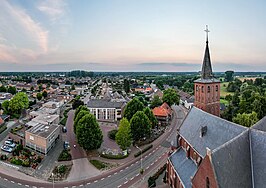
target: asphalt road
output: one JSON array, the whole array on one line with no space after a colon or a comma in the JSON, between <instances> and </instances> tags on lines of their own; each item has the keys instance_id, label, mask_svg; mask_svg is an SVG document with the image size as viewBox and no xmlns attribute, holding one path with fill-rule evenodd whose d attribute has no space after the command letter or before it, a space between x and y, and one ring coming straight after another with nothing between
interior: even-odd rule
<instances>
[{"instance_id":1,"label":"asphalt road","mask_svg":"<svg viewBox=\"0 0 266 188\"><path fill-rule=\"evenodd\" d=\"M154 173L160 163L163 164L167 159L167 154L169 150L170 143L176 138L176 129L181 123L185 116L185 112L182 107L174 106L175 115L171 125L167 131L163 136L156 140L156 143L154 143L154 148L143 155L142 165L145 170L143 175L140 175L139 173L141 165L140 158L136 159L125 165L111 171L104 173L99 176L91 178L87 180L78 181L74 182L66 182L56 183L54 186L56 188L76 187L101 188L113 188L115 187L120 188L129 187L141 181ZM30 182L26 180L21 180L15 177L11 177L4 174L0 174L0 187L16 188L17 187L46 187L53 188L53 183L38 183Z\"/></svg>"}]
</instances>

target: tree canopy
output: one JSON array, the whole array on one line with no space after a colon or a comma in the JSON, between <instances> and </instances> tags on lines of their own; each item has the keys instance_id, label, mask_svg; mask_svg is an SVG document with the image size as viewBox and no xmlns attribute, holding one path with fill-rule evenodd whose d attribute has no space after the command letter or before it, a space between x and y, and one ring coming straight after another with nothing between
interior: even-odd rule
<instances>
[{"instance_id":1,"label":"tree canopy","mask_svg":"<svg viewBox=\"0 0 266 188\"><path fill-rule=\"evenodd\" d=\"M29 100L27 95L24 92L20 92L18 93L9 101L9 105L8 108L11 112L12 113L20 114L22 109L27 109L29 106Z\"/></svg>"},{"instance_id":2,"label":"tree canopy","mask_svg":"<svg viewBox=\"0 0 266 188\"><path fill-rule=\"evenodd\" d=\"M78 113L82 110L89 111L87 107L84 105L79 106L75 111L74 118L74 120L75 120L77 116Z\"/></svg>"},{"instance_id":3,"label":"tree canopy","mask_svg":"<svg viewBox=\"0 0 266 188\"><path fill-rule=\"evenodd\" d=\"M41 100L43 96L42 93L37 93L37 96L36 96L38 100Z\"/></svg>"},{"instance_id":4,"label":"tree canopy","mask_svg":"<svg viewBox=\"0 0 266 188\"><path fill-rule=\"evenodd\" d=\"M151 107L152 109L161 105L162 105L162 101L158 95L155 95L152 100L150 105L150 109Z\"/></svg>"},{"instance_id":5,"label":"tree canopy","mask_svg":"<svg viewBox=\"0 0 266 188\"><path fill-rule=\"evenodd\" d=\"M133 98L126 106L124 114L124 117L128 119L130 121L134 114L138 111L142 111L144 107L143 103L140 102L139 99L135 98Z\"/></svg>"},{"instance_id":6,"label":"tree canopy","mask_svg":"<svg viewBox=\"0 0 266 188\"><path fill-rule=\"evenodd\" d=\"M139 140L144 138L145 137L149 137L151 132L151 126L149 118L147 117L143 111L137 111L133 116L130 122L131 130L132 137L134 141L139 141Z\"/></svg>"},{"instance_id":7,"label":"tree canopy","mask_svg":"<svg viewBox=\"0 0 266 188\"><path fill-rule=\"evenodd\" d=\"M9 86L7 91L9 92L7 93L11 93L13 95L17 93L16 88L17 87Z\"/></svg>"},{"instance_id":8,"label":"tree canopy","mask_svg":"<svg viewBox=\"0 0 266 188\"><path fill-rule=\"evenodd\" d=\"M171 88L170 88L166 90L165 90L163 94L163 102L165 102L170 106L174 105L172 104L177 104L177 105L179 104L179 100L180 100L179 96L175 90Z\"/></svg>"},{"instance_id":9,"label":"tree canopy","mask_svg":"<svg viewBox=\"0 0 266 188\"><path fill-rule=\"evenodd\" d=\"M100 148L101 145L103 141L103 135L98 123L95 117L91 114L87 114L81 118L78 123L76 129L76 134L77 140L80 146L82 147L86 150L91 150Z\"/></svg>"},{"instance_id":10,"label":"tree canopy","mask_svg":"<svg viewBox=\"0 0 266 188\"><path fill-rule=\"evenodd\" d=\"M84 102L79 99L74 99L72 104L72 108L75 109L82 105L84 105Z\"/></svg>"},{"instance_id":11,"label":"tree canopy","mask_svg":"<svg viewBox=\"0 0 266 188\"><path fill-rule=\"evenodd\" d=\"M120 147L122 150L126 150L127 148L131 146L132 141L131 130L129 121L125 118L123 118L120 122L118 132L116 134L115 138L116 142Z\"/></svg>"},{"instance_id":12,"label":"tree canopy","mask_svg":"<svg viewBox=\"0 0 266 188\"><path fill-rule=\"evenodd\" d=\"M158 124L158 122L156 118L152 112L149 107L146 107L146 109L145 107L143 111L147 117L148 117L150 121L150 125L151 124L153 128Z\"/></svg>"},{"instance_id":13,"label":"tree canopy","mask_svg":"<svg viewBox=\"0 0 266 188\"><path fill-rule=\"evenodd\" d=\"M83 110L81 109L77 115L74 120L74 128L73 126L74 130L74 133L76 133L76 131L78 123L82 118L83 117L87 114L90 114L88 110Z\"/></svg>"},{"instance_id":14,"label":"tree canopy","mask_svg":"<svg viewBox=\"0 0 266 188\"><path fill-rule=\"evenodd\" d=\"M234 122L241 125L248 127L249 127L255 124L258 120L257 113L253 111L253 112L248 114L246 113L241 114L237 114L237 116L233 118L233 122Z\"/></svg>"}]
</instances>

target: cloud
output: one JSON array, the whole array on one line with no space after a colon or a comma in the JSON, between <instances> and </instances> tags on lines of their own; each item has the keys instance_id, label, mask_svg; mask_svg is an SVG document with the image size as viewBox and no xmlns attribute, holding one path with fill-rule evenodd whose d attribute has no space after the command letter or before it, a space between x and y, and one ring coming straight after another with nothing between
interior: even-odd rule
<instances>
[{"instance_id":1,"label":"cloud","mask_svg":"<svg viewBox=\"0 0 266 188\"><path fill-rule=\"evenodd\" d=\"M37 7L40 11L49 16L49 17L53 24L54 23L59 19L63 17L65 15L66 3L62 0L45 0L47 1L42 1Z\"/></svg>"},{"instance_id":2,"label":"cloud","mask_svg":"<svg viewBox=\"0 0 266 188\"><path fill-rule=\"evenodd\" d=\"M168 66L183 67L194 66L198 66L198 64L187 63L171 62L172 63L166 62L149 62L145 63L140 63L136 65L143 66Z\"/></svg>"}]
</instances>

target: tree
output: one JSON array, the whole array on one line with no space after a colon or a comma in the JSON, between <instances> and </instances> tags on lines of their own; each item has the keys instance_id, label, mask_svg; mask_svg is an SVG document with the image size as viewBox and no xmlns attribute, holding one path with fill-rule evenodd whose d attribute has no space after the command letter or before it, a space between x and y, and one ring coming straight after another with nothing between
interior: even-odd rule
<instances>
[{"instance_id":1,"label":"tree","mask_svg":"<svg viewBox=\"0 0 266 188\"><path fill-rule=\"evenodd\" d=\"M34 87L32 85L30 89L32 91L34 91Z\"/></svg>"},{"instance_id":2,"label":"tree","mask_svg":"<svg viewBox=\"0 0 266 188\"><path fill-rule=\"evenodd\" d=\"M9 91L7 92L12 94L12 95L16 94L17 90L16 92L16 87L9 86L7 91Z\"/></svg>"},{"instance_id":3,"label":"tree","mask_svg":"<svg viewBox=\"0 0 266 188\"><path fill-rule=\"evenodd\" d=\"M232 100L232 95L229 94L225 96L225 100L226 100L230 103Z\"/></svg>"},{"instance_id":4,"label":"tree","mask_svg":"<svg viewBox=\"0 0 266 188\"><path fill-rule=\"evenodd\" d=\"M123 118L120 122L119 126L118 131L116 134L115 139L116 143L119 145L122 150L126 150L131 145L132 141L130 125L129 121L125 118Z\"/></svg>"},{"instance_id":5,"label":"tree","mask_svg":"<svg viewBox=\"0 0 266 188\"><path fill-rule=\"evenodd\" d=\"M240 92L236 91L233 96L232 98L232 102L233 106L238 106L240 102L239 93Z\"/></svg>"},{"instance_id":6,"label":"tree","mask_svg":"<svg viewBox=\"0 0 266 188\"><path fill-rule=\"evenodd\" d=\"M73 126L74 130L74 133L76 133L77 123L78 125L79 120L83 119L81 118L83 117L87 114L90 114L88 110L80 110L75 119L74 120L74 128Z\"/></svg>"},{"instance_id":7,"label":"tree","mask_svg":"<svg viewBox=\"0 0 266 188\"><path fill-rule=\"evenodd\" d=\"M2 107L3 109L5 114L8 114L9 112L9 100L5 100L4 102L3 100Z\"/></svg>"},{"instance_id":8,"label":"tree","mask_svg":"<svg viewBox=\"0 0 266 188\"><path fill-rule=\"evenodd\" d=\"M126 106L124 114L124 117L128 119L130 121L134 114L138 111L142 111L144 107L143 103L140 102L139 99L135 98L133 98Z\"/></svg>"},{"instance_id":9,"label":"tree","mask_svg":"<svg viewBox=\"0 0 266 188\"><path fill-rule=\"evenodd\" d=\"M130 89L130 84L128 80L129 79L124 79L124 89L126 93L129 93Z\"/></svg>"},{"instance_id":10,"label":"tree","mask_svg":"<svg viewBox=\"0 0 266 188\"><path fill-rule=\"evenodd\" d=\"M37 93L37 99L40 100L42 99L43 95L41 93Z\"/></svg>"},{"instance_id":11,"label":"tree","mask_svg":"<svg viewBox=\"0 0 266 188\"><path fill-rule=\"evenodd\" d=\"M74 119L75 120L77 116L78 113L82 110L88 111L89 112L88 108L86 106L82 105L80 106L75 110Z\"/></svg>"},{"instance_id":12,"label":"tree","mask_svg":"<svg viewBox=\"0 0 266 188\"><path fill-rule=\"evenodd\" d=\"M100 148L101 145L103 141L103 135L98 123L96 120L96 118L91 114L87 114L81 118L78 123L76 129L76 134L77 140L80 146L82 147L86 150L91 150Z\"/></svg>"},{"instance_id":13,"label":"tree","mask_svg":"<svg viewBox=\"0 0 266 188\"><path fill-rule=\"evenodd\" d=\"M48 95L48 94L46 90L45 89L42 93L42 95L45 99Z\"/></svg>"},{"instance_id":14,"label":"tree","mask_svg":"<svg viewBox=\"0 0 266 188\"><path fill-rule=\"evenodd\" d=\"M241 113L237 114L237 116L233 118L233 122L237 123L238 124L242 125L246 127L249 127L255 124L258 120L257 113L253 111L254 112L247 114L248 113L239 114Z\"/></svg>"},{"instance_id":15,"label":"tree","mask_svg":"<svg viewBox=\"0 0 266 188\"><path fill-rule=\"evenodd\" d=\"M7 90L5 86L3 84L0 88L0 92L7 92Z\"/></svg>"},{"instance_id":16,"label":"tree","mask_svg":"<svg viewBox=\"0 0 266 188\"><path fill-rule=\"evenodd\" d=\"M161 105L162 105L162 101L158 95L155 95L152 100L150 105L150 109L151 107L152 109Z\"/></svg>"},{"instance_id":17,"label":"tree","mask_svg":"<svg viewBox=\"0 0 266 188\"><path fill-rule=\"evenodd\" d=\"M233 77L234 71L226 71L225 74L225 81L229 82L232 81L233 81Z\"/></svg>"},{"instance_id":18,"label":"tree","mask_svg":"<svg viewBox=\"0 0 266 188\"><path fill-rule=\"evenodd\" d=\"M22 109L27 109L29 106L29 100L27 94L23 92L21 92L17 93L10 101L9 104L9 108L11 111L11 112L15 113L20 114Z\"/></svg>"},{"instance_id":19,"label":"tree","mask_svg":"<svg viewBox=\"0 0 266 188\"><path fill-rule=\"evenodd\" d=\"M177 104L177 105L179 104L179 100L180 100L179 96L175 90L171 88L170 88L166 90L165 89L163 96L163 102L165 102L170 106L174 105L172 104Z\"/></svg>"},{"instance_id":20,"label":"tree","mask_svg":"<svg viewBox=\"0 0 266 188\"><path fill-rule=\"evenodd\" d=\"M143 111L137 111L133 116L130 122L131 130L132 137L134 141L140 141L138 140L142 139L146 137L149 137L151 132L151 126L149 118L147 117Z\"/></svg>"},{"instance_id":21,"label":"tree","mask_svg":"<svg viewBox=\"0 0 266 188\"><path fill-rule=\"evenodd\" d=\"M75 90L75 85L73 84L72 83L71 90Z\"/></svg>"},{"instance_id":22,"label":"tree","mask_svg":"<svg viewBox=\"0 0 266 188\"><path fill-rule=\"evenodd\" d=\"M158 124L158 122L152 111L151 111L149 107L146 107L146 109L145 107L143 111L147 117L148 117L150 121L150 125L151 124L153 128Z\"/></svg>"},{"instance_id":23,"label":"tree","mask_svg":"<svg viewBox=\"0 0 266 188\"><path fill-rule=\"evenodd\" d=\"M78 100L76 99L75 98L72 104L72 108L75 109L82 105L84 105L84 102L79 99Z\"/></svg>"}]
</instances>

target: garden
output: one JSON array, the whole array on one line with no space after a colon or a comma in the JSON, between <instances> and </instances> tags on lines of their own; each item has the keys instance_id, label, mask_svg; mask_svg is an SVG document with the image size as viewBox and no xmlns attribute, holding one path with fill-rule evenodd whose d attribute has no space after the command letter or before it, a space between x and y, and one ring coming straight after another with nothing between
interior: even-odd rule
<instances>
[{"instance_id":1,"label":"garden","mask_svg":"<svg viewBox=\"0 0 266 188\"><path fill-rule=\"evenodd\" d=\"M61 181L67 179L68 176L71 170L72 165L71 164L67 165L62 164L57 166L53 169L52 173L48 179L50 181Z\"/></svg>"},{"instance_id":2,"label":"garden","mask_svg":"<svg viewBox=\"0 0 266 188\"><path fill-rule=\"evenodd\" d=\"M34 152L29 150L28 148L24 148L22 145L18 145L12 153L12 156L6 159L8 161L12 164L13 164L26 167L30 167L34 169L40 164L43 158L42 156L38 155Z\"/></svg>"}]
</instances>

